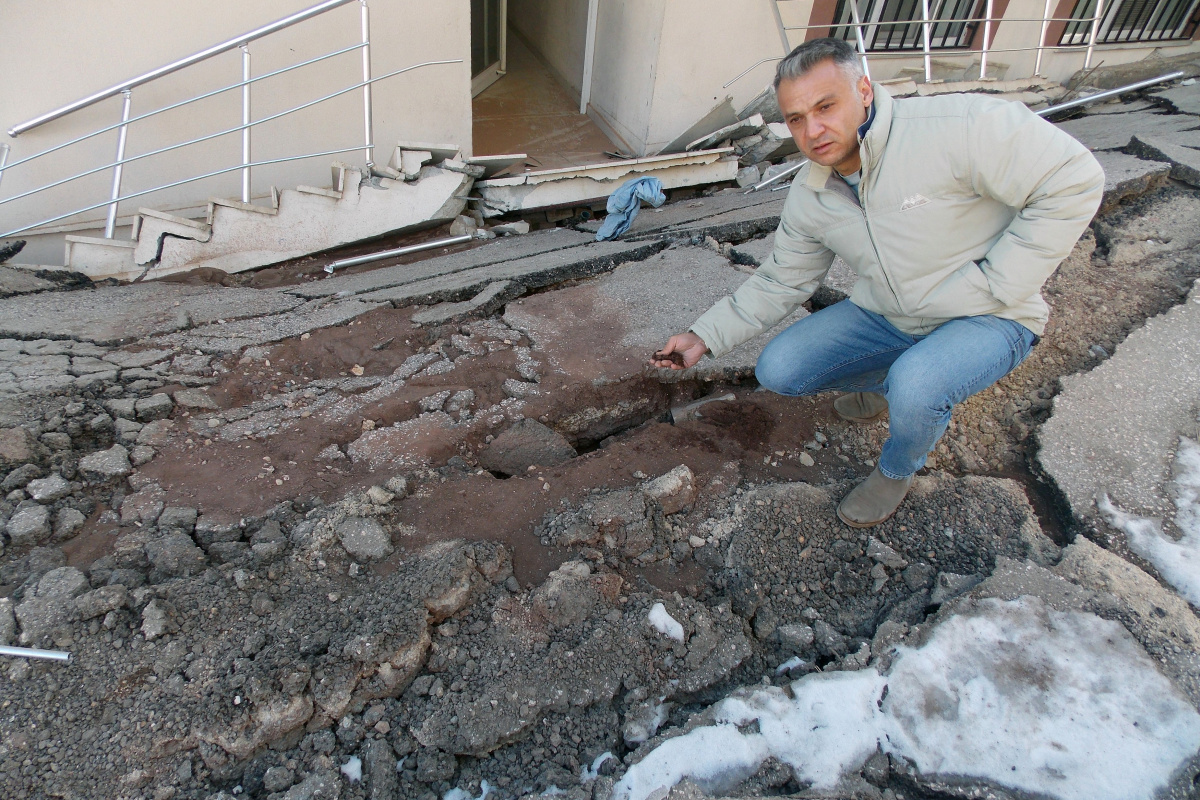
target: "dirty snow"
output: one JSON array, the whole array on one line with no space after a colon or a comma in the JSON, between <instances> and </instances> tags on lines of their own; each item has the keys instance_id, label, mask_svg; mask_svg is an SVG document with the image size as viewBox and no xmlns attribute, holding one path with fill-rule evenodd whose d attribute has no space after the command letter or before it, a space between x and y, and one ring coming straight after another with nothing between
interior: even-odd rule
<instances>
[{"instance_id":1,"label":"dirty snow","mask_svg":"<svg viewBox=\"0 0 1200 800\"><path fill-rule=\"evenodd\" d=\"M584 765L581 769L581 783L586 783L599 777L599 769L608 760L615 758L611 751L606 751L596 757L592 762L590 766Z\"/></svg>"},{"instance_id":2,"label":"dirty snow","mask_svg":"<svg viewBox=\"0 0 1200 800\"><path fill-rule=\"evenodd\" d=\"M362 778L362 760L357 756L351 756L345 764L341 765L340 771L351 783L360 782Z\"/></svg>"},{"instance_id":3,"label":"dirty snow","mask_svg":"<svg viewBox=\"0 0 1200 800\"><path fill-rule=\"evenodd\" d=\"M474 797L471 793L463 789L457 787L450 790L443 796L443 800L486 800L490 793L492 788L487 780L485 779L480 782L480 789L481 793L478 797Z\"/></svg>"},{"instance_id":4,"label":"dirty snow","mask_svg":"<svg viewBox=\"0 0 1200 800\"><path fill-rule=\"evenodd\" d=\"M1160 520L1132 515L1121 510L1105 495L1100 498L1097 505L1104 518L1113 526L1125 532L1130 549L1152 564L1166 580L1180 592L1193 606L1200 608L1200 443L1182 437L1176 457L1172 484L1177 510L1174 523L1182 535L1178 541L1164 534Z\"/></svg>"},{"instance_id":5,"label":"dirty snow","mask_svg":"<svg viewBox=\"0 0 1200 800\"><path fill-rule=\"evenodd\" d=\"M644 800L656 790L690 777L709 793L731 790L771 755L792 766L800 780L811 781L816 789L832 789L841 775L860 766L878 747L911 760L922 773L966 776L1064 800L1148 799L1200 745L1200 716L1160 673L1124 628L1091 614L1052 611L1034 597L1012 601L984 600L976 610L943 621L921 648L900 647L890 670L882 675L874 669L811 675L791 683L794 700L777 686L727 698L712 709L716 724L664 742L628 771L614 789L614 800ZM739 730L757 720L757 729Z\"/></svg>"},{"instance_id":6,"label":"dirty snow","mask_svg":"<svg viewBox=\"0 0 1200 800\"><path fill-rule=\"evenodd\" d=\"M680 642L684 641L684 630L681 624L667 612L663 603L658 602L653 605L648 614L647 620L658 632L667 637Z\"/></svg>"}]
</instances>

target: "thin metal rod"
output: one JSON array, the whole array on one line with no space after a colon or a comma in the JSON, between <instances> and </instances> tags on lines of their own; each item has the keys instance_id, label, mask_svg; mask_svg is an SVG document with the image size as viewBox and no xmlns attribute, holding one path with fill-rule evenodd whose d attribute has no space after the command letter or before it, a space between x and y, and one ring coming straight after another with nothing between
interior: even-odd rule
<instances>
[{"instance_id":1,"label":"thin metal rod","mask_svg":"<svg viewBox=\"0 0 1200 800\"><path fill-rule=\"evenodd\" d=\"M122 119L123 123L118 132L118 143L111 187L111 199L107 215L104 238L110 239L114 237L118 203L124 163L127 134L132 92L127 89L123 94L123 104Z\"/></svg>"},{"instance_id":2,"label":"thin metal rod","mask_svg":"<svg viewBox=\"0 0 1200 800\"><path fill-rule=\"evenodd\" d=\"M498 74L503 75L507 73L507 57L508 49L507 42L508 0L501 0L500 42L500 57Z\"/></svg>"},{"instance_id":3,"label":"thin metal rod","mask_svg":"<svg viewBox=\"0 0 1200 800\"><path fill-rule=\"evenodd\" d=\"M243 168L239 165L213 171L126 195L116 199L120 202L200 180L240 170ZM248 166L255 167L305 159L332 155L361 150L361 144L350 147L295 156L285 157L254 162ZM110 201L104 201L4 233L0 236L6 237L97 209L109 204Z\"/></svg>"},{"instance_id":4,"label":"thin metal rod","mask_svg":"<svg viewBox=\"0 0 1200 800\"><path fill-rule=\"evenodd\" d=\"M335 261L328 264L324 267L324 271L331 274L338 269L388 258L467 242L480 237L476 234L465 234L443 239L429 241L418 244Z\"/></svg>"},{"instance_id":5,"label":"thin metal rod","mask_svg":"<svg viewBox=\"0 0 1200 800\"><path fill-rule=\"evenodd\" d=\"M171 110L233 90L245 85L244 81L220 88L131 118L127 123L132 124ZM360 49L363 44L355 44L348 47L256 77L250 79L249 83L255 83L350 52ZM101 128L17 161L10 165L10 168L15 167L96 136L118 128L123 124L119 122L109 126Z\"/></svg>"},{"instance_id":6,"label":"thin metal rod","mask_svg":"<svg viewBox=\"0 0 1200 800\"><path fill-rule=\"evenodd\" d=\"M24 658L63 661L64 662L69 661L71 653L63 651L54 651L31 648L16 647L10 646L0 646L0 656L20 657Z\"/></svg>"},{"instance_id":7,"label":"thin metal rod","mask_svg":"<svg viewBox=\"0 0 1200 800\"><path fill-rule=\"evenodd\" d=\"M727 88L737 81L759 66L766 63L781 60L787 56L781 56L777 57L769 57L761 59L749 67L744 70L728 82L721 87L723 88Z\"/></svg>"},{"instance_id":8,"label":"thin metal rod","mask_svg":"<svg viewBox=\"0 0 1200 800\"><path fill-rule=\"evenodd\" d=\"M1035 64L1034 76L1041 76L1041 69L1045 45L1045 41L1052 11L1052 4L1055 0L1046 0L1043 18L1041 26Z\"/></svg>"},{"instance_id":9,"label":"thin metal rod","mask_svg":"<svg viewBox=\"0 0 1200 800\"><path fill-rule=\"evenodd\" d=\"M1090 104L1102 100L1172 80L1184 77L1186 73L1182 71L1177 71L1165 75L1105 91L1053 106L1034 112L1040 116L1046 116L1061 111Z\"/></svg>"},{"instance_id":10,"label":"thin metal rod","mask_svg":"<svg viewBox=\"0 0 1200 800\"><path fill-rule=\"evenodd\" d=\"M798 171L801 167L810 162L806 159L800 161L777 174L749 188L744 194L755 192L779 180Z\"/></svg>"},{"instance_id":11,"label":"thin metal rod","mask_svg":"<svg viewBox=\"0 0 1200 800\"><path fill-rule=\"evenodd\" d=\"M2 182L4 171L6 169L6 165L10 152L10 145L4 143L0 145L0 182Z\"/></svg>"},{"instance_id":12,"label":"thin metal rod","mask_svg":"<svg viewBox=\"0 0 1200 800\"><path fill-rule=\"evenodd\" d=\"M991 43L991 38L993 7L993 0L987 0L985 13L984 34L982 45L980 68L980 80L987 78L986 74L989 48Z\"/></svg>"},{"instance_id":13,"label":"thin metal rod","mask_svg":"<svg viewBox=\"0 0 1200 800\"><path fill-rule=\"evenodd\" d=\"M276 32L340 6L350 3L355 0L326 0L319 4L206 49L110 87L13 127L8 132L9 136L15 137L34 128L143 84Z\"/></svg>"},{"instance_id":14,"label":"thin metal rod","mask_svg":"<svg viewBox=\"0 0 1200 800\"><path fill-rule=\"evenodd\" d=\"M241 196L242 202L247 203L251 202L251 170L248 165L251 161L251 95L250 91L251 57L248 46L243 45L242 50L242 126L242 187Z\"/></svg>"},{"instance_id":15,"label":"thin metal rod","mask_svg":"<svg viewBox=\"0 0 1200 800\"><path fill-rule=\"evenodd\" d=\"M369 11L367 0L360 0L361 18L361 29L363 84L365 161L368 171L374 165L373 152L372 90L371 69Z\"/></svg>"},{"instance_id":16,"label":"thin metal rod","mask_svg":"<svg viewBox=\"0 0 1200 800\"><path fill-rule=\"evenodd\" d=\"M172 145L125 159L122 163L127 163L168 152L240 131L244 128L241 125L181 143ZM358 83L333 93L309 102L261 119L250 121L249 127L257 126L308 108L330 99L353 91L362 87L363 83ZM0 206L22 198L113 167L116 163L100 166L8 198L0 199ZM461 63L462 59L426 62L398 70L372 79L373 83L422 67L441 64Z\"/></svg>"},{"instance_id":17,"label":"thin metal rod","mask_svg":"<svg viewBox=\"0 0 1200 800\"><path fill-rule=\"evenodd\" d=\"M931 60L931 29L929 5L928 0L922 0L922 16L923 22L922 29L925 81L928 85L932 79Z\"/></svg>"},{"instance_id":18,"label":"thin metal rod","mask_svg":"<svg viewBox=\"0 0 1200 800\"><path fill-rule=\"evenodd\" d=\"M862 61L865 76L870 80L870 74L865 43L862 31L862 24L861 19L857 5L859 0L850 0L849 4L852 12L857 42Z\"/></svg>"},{"instance_id":19,"label":"thin metal rod","mask_svg":"<svg viewBox=\"0 0 1200 800\"><path fill-rule=\"evenodd\" d=\"M1097 0L1097 11L1092 21L1089 39L1087 46L1084 64L1084 69L1089 69L1098 33L1100 22L1104 9L1104 0Z\"/></svg>"},{"instance_id":20,"label":"thin metal rod","mask_svg":"<svg viewBox=\"0 0 1200 800\"><path fill-rule=\"evenodd\" d=\"M771 8L780 36L784 54L783 58L790 53L791 49L790 41L779 9L777 0L766 0Z\"/></svg>"},{"instance_id":21,"label":"thin metal rod","mask_svg":"<svg viewBox=\"0 0 1200 800\"><path fill-rule=\"evenodd\" d=\"M932 18L930 23L939 24L950 24L957 25L971 23L981 23L986 21L987 17L970 17L966 18ZM895 27L915 24L915 20L886 20L873 22L867 21L859 23L864 29L889 26ZM816 25L796 26L787 28L787 30L802 30L844 28L852 28L857 24L852 21L844 23L831 23ZM1068 18L1050 18L1050 22L1063 22L1090 23L1093 18ZM1012 18L1005 16L1001 21L1008 22L1041 22L1044 18ZM906 51L910 56L912 51Z\"/></svg>"}]
</instances>

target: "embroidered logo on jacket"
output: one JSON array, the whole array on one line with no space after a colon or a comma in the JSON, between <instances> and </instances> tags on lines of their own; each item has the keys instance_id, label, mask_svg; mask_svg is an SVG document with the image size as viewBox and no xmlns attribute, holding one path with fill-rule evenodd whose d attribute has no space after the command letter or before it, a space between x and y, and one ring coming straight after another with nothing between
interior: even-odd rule
<instances>
[{"instance_id":1,"label":"embroidered logo on jacket","mask_svg":"<svg viewBox=\"0 0 1200 800\"><path fill-rule=\"evenodd\" d=\"M904 211L930 203L932 201L920 194L915 194L904 199L900 210Z\"/></svg>"}]
</instances>

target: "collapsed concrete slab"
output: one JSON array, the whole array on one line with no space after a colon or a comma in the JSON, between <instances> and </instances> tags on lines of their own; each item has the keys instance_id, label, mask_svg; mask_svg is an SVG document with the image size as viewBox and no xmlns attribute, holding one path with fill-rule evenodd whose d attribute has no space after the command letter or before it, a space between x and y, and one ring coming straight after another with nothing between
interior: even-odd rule
<instances>
[{"instance_id":1,"label":"collapsed concrete slab","mask_svg":"<svg viewBox=\"0 0 1200 800\"><path fill-rule=\"evenodd\" d=\"M778 218L785 198L779 193L766 192L748 193L732 189L719 192L711 196L679 201L665 205L657 209L641 209L624 238L645 238L669 232L673 239L677 230L697 231L707 235L705 223L714 219L712 231L718 231L724 219L723 215L749 208L758 209L757 216L751 212L750 218L762 218L764 227L773 219L772 230L778 223ZM578 226L580 230L596 233L602 223L597 220L587 222Z\"/></svg>"},{"instance_id":2,"label":"collapsed concrete slab","mask_svg":"<svg viewBox=\"0 0 1200 800\"><path fill-rule=\"evenodd\" d=\"M1185 133L1170 135L1148 135L1138 134L1131 139L1130 148L1135 154L1171 163L1170 173L1171 177L1200 188L1200 130Z\"/></svg>"},{"instance_id":3,"label":"collapsed concrete slab","mask_svg":"<svg viewBox=\"0 0 1200 800\"><path fill-rule=\"evenodd\" d=\"M379 303L361 302L355 298L335 301L314 301L300 305L288 312L233 321L220 321L155 339L153 343L160 346L183 347L202 351L207 354L223 354L236 352L246 347L273 343L318 329L342 324L378 307Z\"/></svg>"},{"instance_id":4,"label":"collapsed concrete slab","mask_svg":"<svg viewBox=\"0 0 1200 800\"><path fill-rule=\"evenodd\" d=\"M1078 118L1057 123L1058 127L1072 135L1091 150L1115 150L1127 147L1135 136L1141 137L1176 133L1200 127L1200 120L1187 115L1170 115L1146 111L1120 115L1086 115Z\"/></svg>"},{"instance_id":5,"label":"collapsed concrete slab","mask_svg":"<svg viewBox=\"0 0 1200 800\"><path fill-rule=\"evenodd\" d=\"M1200 353L1194 344L1200 340L1200 284L1196 285L1184 302L1129 335L1112 357L1094 370L1062 379L1062 391L1054 400L1052 417L1040 428L1038 462L1063 493L1077 519L1098 525L1096 501L1104 494L1125 511L1145 517L1165 517L1174 509L1167 491L1173 457L1181 435L1195 435L1197 407L1200 403Z\"/></svg>"},{"instance_id":6,"label":"collapsed concrete slab","mask_svg":"<svg viewBox=\"0 0 1200 800\"><path fill-rule=\"evenodd\" d=\"M518 176L497 178L478 182L476 186L483 199L481 209L485 217L538 209L586 205L606 198L627 180L644 176L658 177L665 189L733 181L737 171L737 161L729 157L733 149L725 148L681 154L658 156L577 167L529 172Z\"/></svg>"},{"instance_id":7,"label":"collapsed concrete slab","mask_svg":"<svg viewBox=\"0 0 1200 800\"><path fill-rule=\"evenodd\" d=\"M526 333L544 353L549 364L564 372L592 374L605 383L625 380L649 370L645 363L673 334L683 331L716 301L737 289L747 276L710 249L681 246L639 263L624 266L592 283L548 292L508 305L504 318L507 324ZM733 379L751 377L760 351L775 334L807 313L801 309L770 330L717 359L706 358L687 371L653 370L660 381Z\"/></svg>"},{"instance_id":8,"label":"collapsed concrete slab","mask_svg":"<svg viewBox=\"0 0 1200 800\"><path fill-rule=\"evenodd\" d=\"M1200 115L1200 84L1194 83L1189 86L1179 85L1171 87L1161 91L1153 92L1150 96L1157 100L1164 100L1178 113L1193 115Z\"/></svg>"},{"instance_id":9,"label":"collapsed concrete slab","mask_svg":"<svg viewBox=\"0 0 1200 800\"><path fill-rule=\"evenodd\" d=\"M1160 160L1148 160L1117 151L1097 151L1094 155L1102 166L1105 177L1104 193L1100 213L1105 213L1125 201L1166 185L1171 172L1171 164Z\"/></svg>"}]
</instances>

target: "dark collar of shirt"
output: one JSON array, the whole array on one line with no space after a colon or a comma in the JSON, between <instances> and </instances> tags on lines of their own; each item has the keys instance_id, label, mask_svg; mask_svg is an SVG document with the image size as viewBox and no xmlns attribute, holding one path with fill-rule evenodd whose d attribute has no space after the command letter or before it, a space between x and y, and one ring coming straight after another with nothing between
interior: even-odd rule
<instances>
[{"instance_id":1,"label":"dark collar of shirt","mask_svg":"<svg viewBox=\"0 0 1200 800\"><path fill-rule=\"evenodd\" d=\"M864 139L871 127L875 118L876 111L874 102L872 102L867 120L862 125L858 127L857 132L858 139L860 143Z\"/></svg>"}]
</instances>

